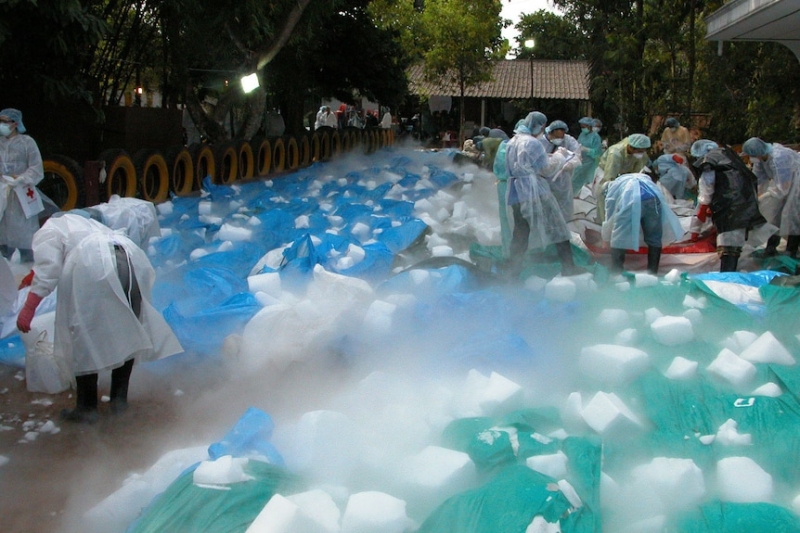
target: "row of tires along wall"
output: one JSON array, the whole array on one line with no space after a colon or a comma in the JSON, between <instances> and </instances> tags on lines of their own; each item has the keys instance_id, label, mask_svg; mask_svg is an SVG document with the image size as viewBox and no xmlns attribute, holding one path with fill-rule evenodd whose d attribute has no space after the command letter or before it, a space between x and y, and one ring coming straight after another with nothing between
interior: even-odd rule
<instances>
[{"instance_id":1,"label":"row of tires along wall","mask_svg":"<svg viewBox=\"0 0 800 533\"><path fill-rule=\"evenodd\" d=\"M99 185L99 200L104 201L112 195L141 198L157 203L168 200L171 194L186 196L198 191L204 178L209 175L214 184L231 184L238 181L275 176L302 168L319 161L325 161L355 150L367 154L394 143L393 130L349 128L339 131L329 128L321 128L308 135L276 137L255 137L249 141L230 141L218 145L198 144L175 147L166 151L154 150L141 150L132 156L123 149L108 149L97 158L105 163L106 180ZM44 178L38 187L63 210L86 206L86 183L81 165L67 156L53 155L44 158Z\"/></svg>"}]
</instances>

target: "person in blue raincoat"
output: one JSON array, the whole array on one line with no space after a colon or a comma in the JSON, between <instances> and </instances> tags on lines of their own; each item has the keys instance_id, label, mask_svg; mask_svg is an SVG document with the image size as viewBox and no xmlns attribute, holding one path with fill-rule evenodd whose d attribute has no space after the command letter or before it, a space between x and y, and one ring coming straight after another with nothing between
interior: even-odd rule
<instances>
[{"instance_id":1,"label":"person in blue raincoat","mask_svg":"<svg viewBox=\"0 0 800 533\"><path fill-rule=\"evenodd\" d=\"M686 190L696 186L696 181L691 171L683 164L685 160L679 154L663 154L656 159L653 165L657 171L659 176L659 183L663 186L665 190L671 194L674 199L679 200L684 199L686 194Z\"/></svg>"},{"instance_id":2,"label":"person in blue raincoat","mask_svg":"<svg viewBox=\"0 0 800 533\"><path fill-rule=\"evenodd\" d=\"M640 234L648 248L647 271L652 274L657 274L663 245L674 242L682 237L684 232L679 220L664 199L660 189L647 174L641 173L623 174L609 184L606 195L606 218L602 226L603 239L611 244L611 273L619 274L623 269L626 250L639 250Z\"/></svg>"},{"instance_id":3,"label":"person in blue raincoat","mask_svg":"<svg viewBox=\"0 0 800 533\"><path fill-rule=\"evenodd\" d=\"M555 120L549 124L541 135L537 136L548 154L549 162L547 167L542 171L542 175L547 181L562 210L566 222L572 221L574 196L572 186L572 179L574 171L581 163L581 146L576 139L567 133L568 127L566 123L560 120Z\"/></svg>"},{"instance_id":4,"label":"person in blue raincoat","mask_svg":"<svg viewBox=\"0 0 800 533\"><path fill-rule=\"evenodd\" d=\"M753 172L758 179L758 196L759 210L769 223L781 228L779 233L769 238L765 250L765 256L775 255L781 236L785 236L787 240L786 254L796 259L800 245L800 153L777 143L768 143L754 136L742 145L742 152L750 157Z\"/></svg>"},{"instance_id":5,"label":"person in blue raincoat","mask_svg":"<svg viewBox=\"0 0 800 533\"><path fill-rule=\"evenodd\" d=\"M582 147L581 152L581 165L574 171L572 179L573 192L577 194L584 185L591 184L594 179L596 169L598 165L598 161L603 152L602 145L602 140L598 132L594 130L595 119L588 117L584 117L579 120L581 131L577 140Z\"/></svg>"},{"instance_id":6,"label":"person in blue raincoat","mask_svg":"<svg viewBox=\"0 0 800 533\"><path fill-rule=\"evenodd\" d=\"M509 176L508 184L507 203L511 208L513 221L511 248L512 270L521 267L526 251L530 249L542 249L551 244L555 245L562 267L562 275L573 275L578 272L574 264L570 240L571 235L561 209L546 179L541 175L551 163L542 144L532 133L541 131L547 118L539 112L530 112L524 123L515 129L515 134L506 146L506 163ZM555 159L564 158L557 154Z\"/></svg>"},{"instance_id":7,"label":"person in blue raincoat","mask_svg":"<svg viewBox=\"0 0 800 533\"><path fill-rule=\"evenodd\" d=\"M493 161L492 170L497 179L496 183L498 199L500 225L501 231L502 253L503 259L508 259L511 255L511 227L509 221L508 207L506 201L508 186L508 172L506 162L506 153L508 142L507 140L501 140ZM515 131L524 125L524 119L519 121L515 127Z\"/></svg>"}]
</instances>

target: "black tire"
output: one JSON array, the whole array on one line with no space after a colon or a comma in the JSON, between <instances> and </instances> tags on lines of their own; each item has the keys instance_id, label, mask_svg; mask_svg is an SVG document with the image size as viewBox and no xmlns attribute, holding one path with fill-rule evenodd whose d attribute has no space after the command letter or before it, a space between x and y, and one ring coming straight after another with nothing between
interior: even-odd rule
<instances>
[{"instance_id":1,"label":"black tire","mask_svg":"<svg viewBox=\"0 0 800 533\"><path fill-rule=\"evenodd\" d=\"M272 169L273 150L270 140L262 137L258 137L251 140L251 146L253 150L256 163L255 168L257 177L265 177L269 175Z\"/></svg>"},{"instance_id":2,"label":"black tire","mask_svg":"<svg viewBox=\"0 0 800 533\"><path fill-rule=\"evenodd\" d=\"M184 196L188 195L194 190L195 182L194 162L191 155L186 147L180 146L169 150L166 155L166 159L170 173L170 190L179 196Z\"/></svg>"},{"instance_id":3,"label":"black tire","mask_svg":"<svg viewBox=\"0 0 800 533\"><path fill-rule=\"evenodd\" d=\"M189 146L189 150L194 164L195 178L194 190L198 190L202 187L202 183L206 176L211 178L212 183L215 182L216 168L214 153L208 145L197 143Z\"/></svg>"},{"instance_id":4,"label":"black tire","mask_svg":"<svg viewBox=\"0 0 800 533\"><path fill-rule=\"evenodd\" d=\"M159 151L147 149L142 149L134 156L133 160L137 175L142 198L154 203L160 203L168 200L170 187L169 178L169 169L166 159Z\"/></svg>"},{"instance_id":5,"label":"black tire","mask_svg":"<svg viewBox=\"0 0 800 533\"><path fill-rule=\"evenodd\" d=\"M321 132L320 137L320 159L325 162L331 158L331 135L327 132Z\"/></svg>"},{"instance_id":6,"label":"black tire","mask_svg":"<svg viewBox=\"0 0 800 533\"><path fill-rule=\"evenodd\" d=\"M217 146L215 152L216 168L217 170L216 175L217 179L213 183L226 184L231 184L238 180L239 174L238 168L239 160L238 150L233 142L225 142Z\"/></svg>"},{"instance_id":7,"label":"black tire","mask_svg":"<svg viewBox=\"0 0 800 533\"><path fill-rule=\"evenodd\" d=\"M125 150L119 149L108 149L100 154L99 159L105 161L106 177L105 183L100 188L101 196L100 200L105 201L114 194L124 197L135 197L137 193L137 177L136 169L130 156Z\"/></svg>"},{"instance_id":8,"label":"black tire","mask_svg":"<svg viewBox=\"0 0 800 533\"><path fill-rule=\"evenodd\" d=\"M331 137L331 157L334 158L339 157L343 152L345 153L350 150L350 135L346 132L334 131Z\"/></svg>"},{"instance_id":9,"label":"black tire","mask_svg":"<svg viewBox=\"0 0 800 533\"><path fill-rule=\"evenodd\" d=\"M44 177L37 186L41 192L47 196L63 211L85 206L85 184L83 172L77 162L70 158L62 155L51 155L43 159Z\"/></svg>"},{"instance_id":10,"label":"black tire","mask_svg":"<svg viewBox=\"0 0 800 533\"><path fill-rule=\"evenodd\" d=\"M299 151L299 167L305 167L309 165L311 161L311 147L308 135L303 134L297 138L297 143Z\"/></svg>"},{"instance_id":11,"label":"black tire","mask_svg":"<svg viewBox=\"0 0 800 533\"><path fill-rule=\"evenodd\" d=\"M253 178L255 174L256 165L255 156L251 144L247 141L240 141L237 146L238 158L238 173L239 179L243 179L245 180Z\"/></svg>"},{"instance_id":12,"label":"black tire","mask_svg":"<svg viewBox=\"0 0 800 533\"><path fill-rule=\"evenodd\" d=\"M274 172L279 173L284 171L286 163L286 147L282 138L274 138L272 142L273 149L272 166Z\"/></svg>"},{"instance_id":13,"label":"black tire","mask_svg":"<svg viewBox=\"0 0 800 533\"><path fill-rule=\"evenodd\" d=\"M315 131L310 137L310 162L312 163L317 162L321 160L321 146L320 135Z\"/></svg>"},{"instance_id":14,"label":"black tire","mask_svg":"<svg viewBox=\"0 0 800 533\"><path fill-rule=\"evenodd\" d=\"M295 170L298 168L300 161L300 157L298 143L294 136L288 136L285 142L286 150L286 165L289 170Z\"/></svg>"}]
</instances>

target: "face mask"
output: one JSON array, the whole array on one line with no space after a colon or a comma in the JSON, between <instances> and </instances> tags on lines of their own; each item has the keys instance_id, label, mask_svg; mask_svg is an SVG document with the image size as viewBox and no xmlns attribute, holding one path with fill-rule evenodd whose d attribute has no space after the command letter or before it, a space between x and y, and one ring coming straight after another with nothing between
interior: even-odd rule
<instances>
[{"instance_id":1,"label":"face mask","mask_svg":"<svg viewBox=\"0 0 800 533\"><path fill-rule=\"evenodd\" d=\"M6 137L10 135L12 130L10 125L6 123L0 123L0 136Z\"/></svg>"},{"instance_id":2,"label":"face mask","mask_svg":"<svg viewBox=\"0 0 800 533\"><path fill-rule=\"evenodd\" d=\"M643 158L645 154L643 153L633 153L632 156L638 159L642 159Z\"/></svg>"},{"instance_id":3,"label":"face mask","mask_svg":"<svg viewBox=\"0 0 800 533\"><path fill-rule=\"evenodd\" d=\"M587 128L581 128L582 133L589 133L590 130Z\"/></svg>"},{"instance_id":4,"label":"face mask","mask_svg":"<svg viewBox=\"0 0 800 533\"><path fill-rule=\"evenodd\" d=\"M563 139L561 138L554 138L549 140L553 145L557 146L561 146L563 143Z\"/></svg>"},{"instance_id":5,"label":"face mask","mask_svg":"<svg viewBox=\"0 0 800 533\"><path fill-rule=\"evenodd\" d=\"M601 129L600 127L594 127L592 128L595 133L599 133Z\"/></svg>"}]
</instances>

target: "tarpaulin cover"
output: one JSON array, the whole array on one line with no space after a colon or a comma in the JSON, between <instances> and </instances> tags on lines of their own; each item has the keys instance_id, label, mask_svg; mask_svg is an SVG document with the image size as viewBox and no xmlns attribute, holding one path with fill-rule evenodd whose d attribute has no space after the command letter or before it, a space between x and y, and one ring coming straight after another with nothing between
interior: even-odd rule
<instances>
[{"instance_id":1,"label":"tarpaulin cover","mask_svg":"<svg viewBox=\"0 0 800 533\"><path fill-rule=\"evenodd\" d=\"M706 504L691 512L676 518L664 528L664 533L794 533L800 530L800 519L795 515L786 509L769 503L739 503L715 501Z\"/></svg>"}]
</instances>

